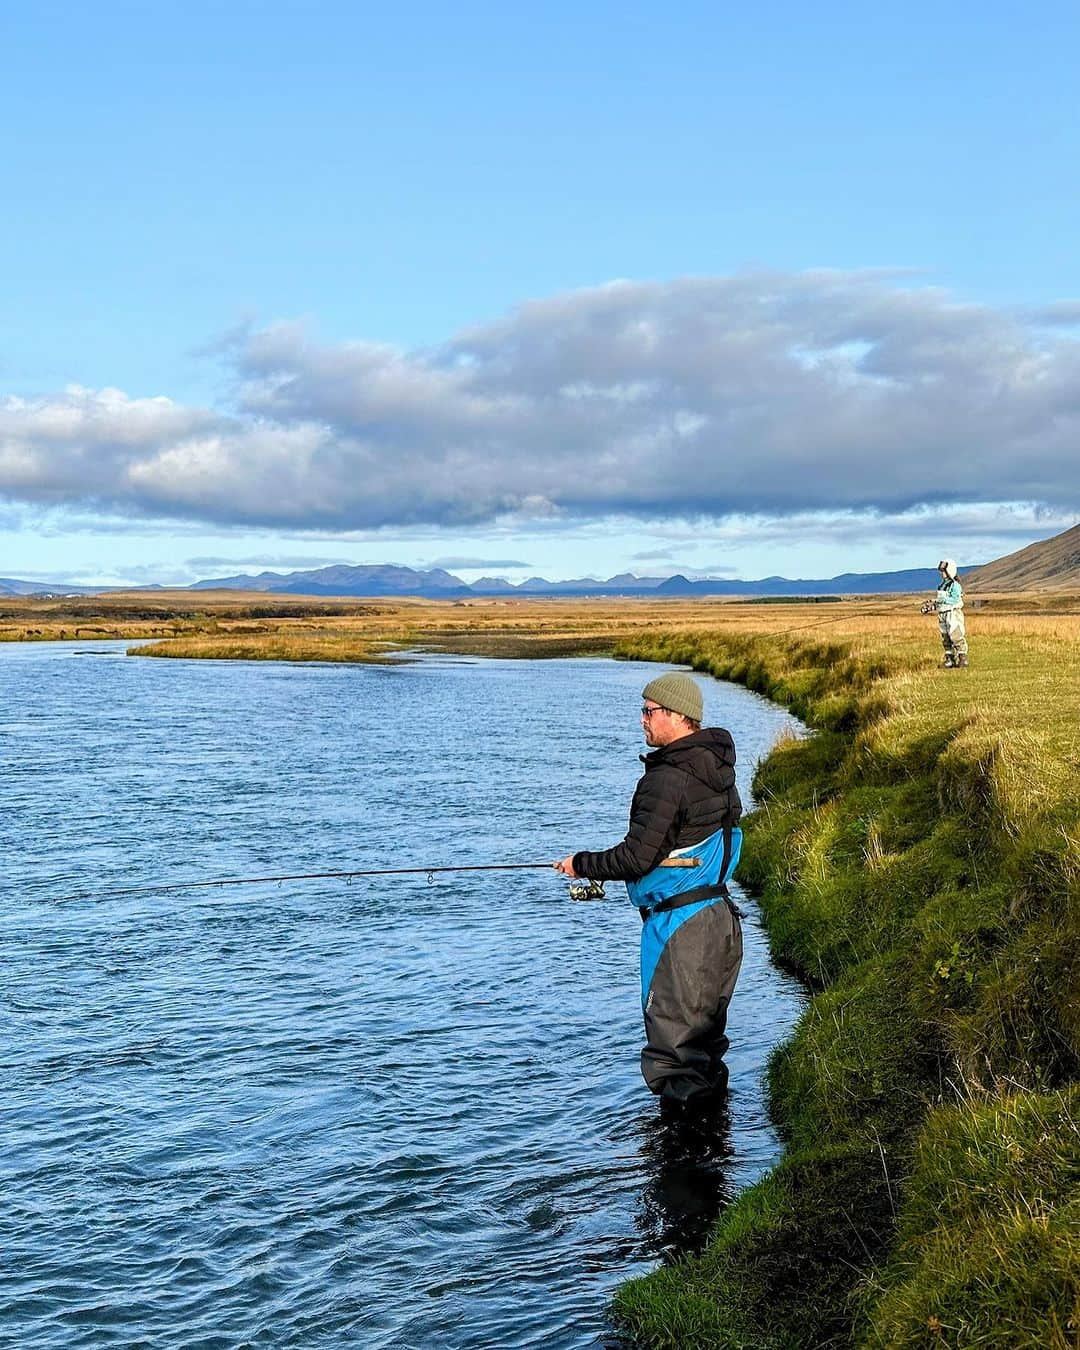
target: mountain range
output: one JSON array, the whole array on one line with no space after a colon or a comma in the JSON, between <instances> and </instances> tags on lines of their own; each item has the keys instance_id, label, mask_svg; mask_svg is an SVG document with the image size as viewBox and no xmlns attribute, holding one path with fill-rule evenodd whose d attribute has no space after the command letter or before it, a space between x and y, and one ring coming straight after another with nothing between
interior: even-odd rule
<instances>
[{"instance_id":1,"label":"mountain range","mask_svg":"<svg viewBox=\"0 0 1080 1350\"><path fill-rule=\"evenodd\" d=\"M583 596L617 597L622 596L686 597L699 596L797 596L903 592L933 589L938 579L933 568L874 573L847 573L827 579L790 579L778 575L756 580L692 579L680 574L667 577L638 577L627 572L602 580L587 578L553 582L537 576L515 585L501 578L483 578L471 584L442 569L420 570L394 565L339 565L282 574L271 572L202 580L185 587L142 587L138 589L230 590L278 594L335 597L393 597L416 596L425 598ZM0 577L0 596L96 594L134 589L127 587L95 587L37 583Z\"/></svg>"},{"instance_id":2,"label":"mountain range","mask_svg":"<svg viewBox=\"0 0 1080 1350\"><path fill-rule=\"evenodd\" d=\"M680 574L664 578L620 574L604 580L589 578L552 582L537 576L515 585L499 578L485 578L470 584L441 569L421 571L395 566L338 566L281 575L267 572L254 576L237 576L196 582L190 589L230 589L304 595L381 597L399 595L448 598L471 596L672 596L809 595L894 592L932 589L938 580L934 569L914 569L886 573L848 574L826 579L793 579L777 576L756 580L690 579Z\"/></svg>"},{"instance_id":3,"label":"mountain range","mask_svg":"<svg viewBox=\"0 0 1080 1350\"><path fill-rule=\"evenodd\" d=\"M120 590L227 590L330 597L389 597L415 596L427 598L573 596L650 596L659 597L722 596L802 596L901 593L933 590L939 576L933 567L886 572L846 573L831 578L797 579L775 576L754 580L690 579L680 574L667 577L640 577L624 572L603 580L589 578L552 582L536 576L517 584L489 576L470 584L444 569L419 570L395 565L335 565L312 570L286 573L265 572L201 580L187 587L102 587L38 583L0 577L0 596L97 594ZM1080 527L1079 523L1052 538L1038 542L982 566L961 569L966 588L989 592L1068 589L1080 587Z\"/></svg>"}]
</instances>

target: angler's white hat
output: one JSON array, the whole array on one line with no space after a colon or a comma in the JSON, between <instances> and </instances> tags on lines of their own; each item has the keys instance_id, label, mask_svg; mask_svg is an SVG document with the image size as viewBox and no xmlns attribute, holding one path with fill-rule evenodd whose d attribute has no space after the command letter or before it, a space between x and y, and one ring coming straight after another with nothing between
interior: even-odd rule
<instances>
[{"instance_id":1,"label":"angler's white hat","mask_svg":"<svg viewBox=\"0 0 1080 1350\"><path fill-rule=\"evenodd\" d=\"M951 559L944 559L938 562L938 570L944 573L947 578L951 580L957 579L957 565L955 561Z\"/></svg>"}]
</instances>

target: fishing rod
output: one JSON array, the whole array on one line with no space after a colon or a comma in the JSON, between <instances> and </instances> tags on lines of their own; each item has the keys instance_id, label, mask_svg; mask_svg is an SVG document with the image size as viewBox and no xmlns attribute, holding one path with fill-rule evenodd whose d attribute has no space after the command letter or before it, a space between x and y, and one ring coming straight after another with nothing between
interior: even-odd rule
<instances>
[{"instance_id":1,"label":"fishing rod","mask_svg":"<svg viewBox=\"0 0 1080 1350\"><path fill-rule=\"evenodd\" d=\"M253 884L265 884L322 879L342 880L347 884L360 877L426 875L429 884L433 884L436 875L445 873L553 869L551 861L522 863L418 866L255 876L155 883L147 886L131 887L85 895L76 898L108 899L123 896L193 889L216 888ZM688 868L700 865L700 859L684 857L670 857L661 861L657 866L667 868Z\"/></svg>"}]
</instances>

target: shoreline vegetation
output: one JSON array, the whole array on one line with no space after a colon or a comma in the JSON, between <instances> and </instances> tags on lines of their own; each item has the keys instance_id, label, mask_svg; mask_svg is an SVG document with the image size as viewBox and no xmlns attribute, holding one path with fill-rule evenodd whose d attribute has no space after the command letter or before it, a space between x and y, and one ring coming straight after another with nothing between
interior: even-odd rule
<instances>
[{"instance_id":1,"label":"shoreline vegetation","mask_svg":"<svg viewBox=\"0 0 1080 1350\"><path fill-rule=\"evenodd\" d=\"M774 1051L769 1070L770 1103L787 1150L780 1164L725 1211L701 1255L625 1284L615 1299L615 1319L641 1347L925 1347L1075 1350L1080 1344L1080 630L1080 595L969 597L970 670L942 671L937 626L909 597L860 597L837 604L606 600L328 602L204 593L134 594L75 601L2 603L0 640L109 637L165 639L137 654L227 659L384 660L409 647L502 658L599 654L677 664L740 683L789 707L815 730L811 738L783 740L759 766L739 876L758 895L775 957L803 977L814 994L792 1039Z\"/></svg>"},{"instance_id":2,"label":"shoreline vegetation","mask_svg":"<svg viewBox=\"0 0 1080 1350\"><path fill-rule=\"evenodd\" d=\"M663 637L620 644L617 656L677 663L746 685L795 710L817 734L778 745L758 769L740 876L760 897L773 954L815 991L792 1039L773 1053L769 1071L769 1100L787 1149L781 1164L725 1211L703 1255L624 1285L615 1312L637 1344L653 1347L988 1347L1069 1350L1080 1344L1080 730L1080 626L982 625L969 621L974 665L966 672L937 669L933 627L914 641L900 620L889 635Z\"/></svg>"}]
</instances>

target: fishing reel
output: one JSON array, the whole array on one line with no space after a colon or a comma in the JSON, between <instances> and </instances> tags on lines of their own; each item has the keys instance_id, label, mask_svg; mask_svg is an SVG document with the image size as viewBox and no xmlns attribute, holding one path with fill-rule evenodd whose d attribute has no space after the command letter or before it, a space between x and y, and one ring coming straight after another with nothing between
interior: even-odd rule
<instances>
[{"instance_id":1,"label":"fishing reel","mask_svg":"<svg viewBox=\"0 0 1080 1350\"><path fill-rule=\"evenodd\" d=\"M583 901L600 900L605 898L604 885L602 881L583 879L572 881L569 887L569 898L574 901Z\"/></svg>"},{"instance_id":2,"label":"fishing reel","mask_svg":"<svg viewBox=\"0 0 1080 1350\"><path fill-rule=\"evenodd\" d=\"M920 606L920 614L927 615L937 613L937 604L936 600L927 600Z\"/></svg>"}]
</instances>

